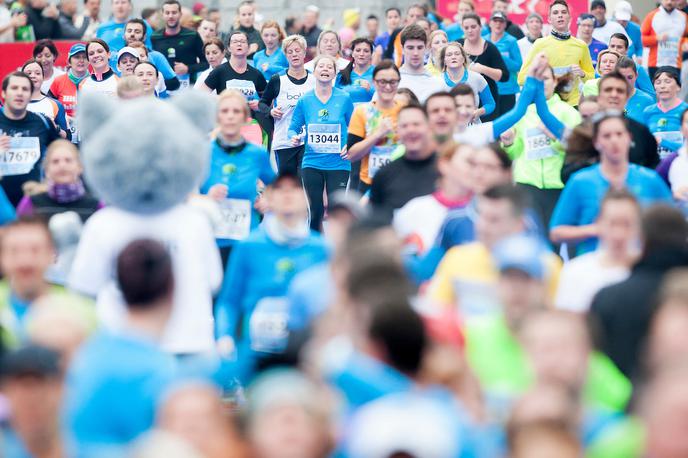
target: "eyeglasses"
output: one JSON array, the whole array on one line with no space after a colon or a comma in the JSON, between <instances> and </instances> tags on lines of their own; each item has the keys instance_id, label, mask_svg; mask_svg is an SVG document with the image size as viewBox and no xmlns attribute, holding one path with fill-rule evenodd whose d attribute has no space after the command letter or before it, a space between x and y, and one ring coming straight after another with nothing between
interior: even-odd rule
<instances>
[{"instance_id":1,"label":"eyeglasses","mask_svg":"<svg viewBox=\"0 0 688 458\"><path fill-rule=\"evenodd\" d=\"M248 44L248 41L246 40L231 40L230 43L230 45L235 44Z\"/></svg>"},{"instance_id":2,"label":"eyeglasses","mask_svg":"<svg viewBox=\"0 0 688 458\"><path fill-rule=\"evenodd\" d=\"M378 79L373 81L380 86L385 86L394 87L398 85L400 81L399 79L389 80Z\"/></svg>"}]
</instances>

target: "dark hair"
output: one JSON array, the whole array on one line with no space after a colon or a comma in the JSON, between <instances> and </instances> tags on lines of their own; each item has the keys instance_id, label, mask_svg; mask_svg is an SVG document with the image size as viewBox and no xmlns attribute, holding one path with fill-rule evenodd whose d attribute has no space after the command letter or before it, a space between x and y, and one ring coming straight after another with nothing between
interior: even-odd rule
<instances>
[{"instance_id":1,"label":"dark hair","mask_svg":"<svg viewBox=\"0 0 688 458\"><path fill-rule=\"evenodd\" d=\"M9 86L10 79L13 77L25 78L29 82L31 93L33 93L33 83L28 75L20 71L15 71L10 73L3 78L2 85L2 91L6 91Z\"/></svg>"},{"instance_id":2,"label":"dark hair","mask_svg":"<svg viewBox=\"0 0 688 458\"><path fill-rule=\"evenodd\" d=\"M370 19L374 20L379 21L379 19L375 14L371 14L365 19L368 20L372 20Z\"/></svg>"},{"instance_id":3,"label":"dark hair","mask_svg":"<svg viewBox=\"0 0 688 458\"><path fill-rule=\"evenodd\" d=\"M627 79L621 74L616 70L613 71L603 76L599 79L598 86L600 92L603 85L605 81L614 79L618 80L623 81L627 89L626 92L629 96L631 89Z\"/></svg>"},{"instance_id":4,"label":"dark hair","mask_svg":"<svg viewBox=\"0 0 688 458\"><path fill-rule=\"evenodd\" d=\"M249 38L249 37L247 33L241 30L237 29L235 29L230 32L227 37L227 41L226 48L229 48L229 45L233 36L240 34L245 36L248 42Z\"/></svg>"},{"instance_id":5,"label":"dark hair","mask_svg":"<svg viewBox=\"0 0 688 458\"><path fill-rule=\"evenodd\" d=\"M416 24L412 24L407 26L402 30L400 34L400 38L402 46L409 40L419 40L427 44L427 34L423 28Z\"/></svg>"},{"instance_id":6,"label":"dark hair","mask_svg":"<svg viewBox=\"0 0 688 458\"><path fill-rule=\"evenodd\" d=\"M682 213L678 210L666 204L656 204L647 209L642 219L642 227L644 243L643 256L663 248L686 248L686 241L688 238L688 223Z\"/></svg>"},{"instance_id":7,"label":"dark hair","mask_svg":"<svg viewBox=\"0 0 688 458\"><path fill-rule=\"evenodd\" d=\"M165 5L166 6L172 5L176 5L178 6L180 13L182 8L181 5L181 3L177 0L165 0L162 4L161 6L161 10L163 10Z\"/></svg>"},{"instance_id":8,"label":"dark hair","mask_svg":"<svg viewBox=\"0 0 688 458\"><path fill-rule=\"evenodd\" d=\"M126 25L132 23L141 25L143 29L143 35L142 39L145 39L147 33L147 29L146 24L143 19L137 18L131 18L133 19L129 19L125 25L125 29L126 29Z\"/></svg>"},{"instance_id":9,"label":"dark hair","mask_svg":"<svg viewBox=\"0 0 688 458\"><path fill-rule=\"evenodd\" d=\"M108 53L110 52L110 48L108 44L103 40L98 38L94 38L94 39L89 40L87 44L86 45L85 50L88 58L88 50L91 44L98 44L102 46Z\"/></svg>"},{"instance_id":10,"label":"dark hair","mask_svg":"<svg viewBox=\"0 0 688 458\"><path fill-rule=\"evenodd\" d=\"M27 66L31 64L36 64L41 68L41 72L43 73L43 69L41 64L37 60L32 58L28 60L22 65L21 72L24 72Z\"/></svg>"},{"instance_id":11,"label":"dark hair","mask_svg":"<svg viewBox=\"0 0 688 458\"><path fill-rule=\"evenodd\" d=\"M467 19L471 19L475 21L480 25L481 25L481 20L480 16L476 13L472 12L466 13L468 14L463 15L461 23L463 24Z\"/></svg>"},{"instance_id":12,"label":"dark hair","mask_svg":"<svg viewBox=\"0 0 688 458\"><path fill-rule=\"evenodd\" d=\"M382 71L391 69L395 71L400 78L400 72L398 68L394 62L390 59L384 59L377 64L374 69L372 76L374 80L378 73Z\"/></svg>"},{"instance_id":13,"label":"dark hair","mask_svg":"<svg viewBox=\"0 0 688 458\"><path fill-rule=\"evenodd\" d=\"M617 32L618 33L615 33L610 36L609 43L611 43L611 39L615 39L614 38L622 40L625 44L626 49L628 49L630 45L628 37L625 34Z\"/></svg>"},{"instance_id":14,"label":"dark hair","mask_svg":"<svg viewBox=\"0 0 688 458\"><path fill-rule=\"evenodd\" d=\"M117 280L124 299L130 308L146 309L155 301L171 294L174 286L172 260L166 249L160 242L150 239L139 239L128 244L122 251L117 259Z\"/></svg>"},{"instance_id":15,"label":"dark hair","mask_svg":"<svg viewBox=\"0 0 688 458\"><path fill-rule=\"evenodd\" d=\"M626 69L628 68L633 70L636 75L638 75L638 72L636 64L632 58L625 56L621 56L617 62L615 69L616 72L621 69Z\"/></svg>"},{"instance_id":16,"label":"dark hair","mask_svg":"<svg viewBox=\"0 0 688 458\"><path fill-rule=\"evenodd\" d=\"M345 68L340 71L340 85L346 86L352 84L351 76L351 72L353 71L354 62L353 57L352 59ZM354 48L359 44L364 43L368 45L371 51L371 57L374 50L374 43L369 39L364 37L360 37L353 40L350 45L350 49L353 53Z\"/></svg>"},{"instance_id":17,"label":"dark hair","mask_svg":"<svg viewBox=\"0 0 688 458\"><path fill-rule=\"evenodd\" d=\"M446 98L450 99L454 107L456 108L456 102L454 98L449 92L445 91L439 91L441 92L436 92L430 95L425 101L423 105L423 109L427 112L428 111L428 107L431 100L439 98Z\"/></svg>"},{"instance_id":18,"label":"dark hair","mask_svg":"<svg viewBox=\"0 0 688 458\"><path fill-rule=\"evenodd\" d=\"M494 142L489 144L484 147L492 151L497 158L500 164L500 166L503 170L507 170L511 169L512 164L512 160L508 154L501 146L499 142Z\"/></svg>"},{"instance_id":19,"label":"dark hair","mask_svg":"<svg viewBox=\"0 0 688 458\"><path fill-rule=\"evenodd\" d=\"M557 5L559 5L564 6L569 13L570 13L570 8L568 4L565 0L555 0L549 5L548 12L551 12L552 8Z\"/></svg>"},{"instance_id":20,"label":"dark hair","mask_svg":"<svg viewBox=\"0 0 688 458\"><path fill-rule=\"evenodd\" d=\"M135 71L139 66L144 65L149 65L154 68L156 76L157 77L159 73L158 69L157 68L152 62L148 61L140 61L134 66L133 71Z\"/></svg>"},{"instance_id":21,"label":"dark hair","mask_svg":"<svg viewBox=\"0 0 688 458\"><path fill-rule=\"evenodd\" d=\"M157 8L151 8L150 7L142 9L141 16L145 21L155 14L158 10Z\"/></svg>"},{"instance_id":22,"label":"dark hair","mask_svg":"<svg viewBox=\"0 0 688 458\"><path fill-rule=\"evenodd\" d=\"M470 95L471 97L475 98L475 93L472 87L467 84L459 83L454 86L449 92L453 97Z\"/></svg>"},{"instance_id":23,"label":"dark hair","mask_svg":"<svg viewBox=\"0 0 688 458\"><path fill-rule=\"evenodd\" d=\"M491 200L507 200L512 208L512 214L516 217L520 217L524 215L529 205L528 196L522 189L512 184L498 184L486 190L482 197Z\"/></svg>"},{"instance_id":24,"label":"dark hair","mask_svg":"<svg viewBox=\"0 0 688 458\"><path fill-rule=\"evenodd\" d=\"M657 79L663 74L667 75L671 78L675 80L678 86L681 87L680 75L677 69L673 67L669 66L663 66L658 68L652 80L653 85Z\"/></svg>"},{"instance_id":25,"label":"dark hair","mask_svg":"<svg viewBox=\"0 0 688 458\"><path fill-rule=\"evenodd\" d=\"M369 332L370 338L383 347L387 361L391 366L403 373L413 376L417 374L420 369L428 341L423 321L407 302L391 301L386 304L382 304L373 308Z\"/></svg>"},{"instance_id":26,"label":"dark hair","mask_svg":"<svg viewBox=\"0 0 688 458\"><path fill-rule=\"evenodd\" d=\"M53 41L54 40L48 39L44 39L37 41L33 48L32 55L35 58L39 54L46 48L50 50L50 51L56 58L59 56L59 52L56 46Z\"/></svg>"},{"instance_id":27,"label":"dark hair","mask_svg":"<svg viewBox=\"0 0 688 458\"><path fill-rule=\"evenodd\" d=\"M595 148L593 142L592 124L589 122L584 122L573 128L567 140L566 145L565 164L590 164L598 160L599 154Z\"/></svg>"},{"instance_id":28,"label":"dark hair","mask_svg":"<svg viewBox=\"0 0 688 458\"><path fill-rule=\"evenodd\" d=\"M409 99L409 105L418 105L419 107L420 103L419 100L415 94L411 89L407 88L398 88L396 92L398 94L405 94Z\"/></svg>"},{"instance_id":29,"label":"dark hair","mask_svg":"<svg viewBox=\"0 0 688 458\"><path fill-rule=\"evenodd\" d=\"M19 218L4 225L2 238L0 238L0 247L4 242L5 236L12 230L16 229L23 232L26 227L33 227L43 231L50 245L54 247L54 241L45 217L36 215L30 216L20 216ZM13 75L11 73L8 77Z\"/></svg>"},{"instance_id":30,"label":"dark hair","mask_svg":"<svg viewBox=\"0 0 688 458\"><path fill-rule=\"evenodd\" d=\"M403 107L399 110L398 117L400 117L402 112L410 110L417 110L423 113L424 118L427 120L427 113L423 106L421 104L410 102L409 104Z\"/></svg>"},{"instance_id":31,"label":"dark hair","mask_svg":"<svg viewBox=\"0 0 688 458\"><path fill-rule=\"evenodd\" d=\"M209 39L208 40L207 42L203 44L203 48L204 54L206 49L209 45L214 45L218 46L220 50L224 53L226 49L225 45L220 38L214 37Z\"/></svg>"},{"instance_id":32,"label":"dark hair","mask_svg":"<svg viewBox=\"0 0 688 458\"><path fill-rule=\"evenodd\" d=\"M385 16L391 11L396 11L400 17L401 15L401 10L397 7L390 7L385 10Z\"/></svg>"}]
</instances>

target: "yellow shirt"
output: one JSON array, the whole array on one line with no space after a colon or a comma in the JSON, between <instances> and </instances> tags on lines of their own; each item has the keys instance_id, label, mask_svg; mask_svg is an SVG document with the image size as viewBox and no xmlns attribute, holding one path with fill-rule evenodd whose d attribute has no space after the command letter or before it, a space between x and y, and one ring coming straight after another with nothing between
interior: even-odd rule
<instances>
[{"instance_id":1,"label":"yellow shirt","mask_svg":"<svg viewBox=\"0 0 688 458\"><path fill-rule=\"evenodd\" d=\"M524 62L518 75L518 83L522 86L525 82L528 70L535 56L543 51L547 56L550 64L554 70L555 76L560 76L570 73L570 67L577 64L586 75L582 78L575 76L570 84L565 88L571 92L566 101L573 106L577 106L580 97L579 86L582 82L595 78L595 72L588 47L583 41L573 37L567 40L560 40L550 36L536 40L529 52Z\"/></svg>"},{"instance_id":2,"label":"yellow shirt","mask_svg":"<svg viewBox=\"0 0 688 458\"><path fill-rule=\"evenodd\" d=\"M428 288L428 294L431 300L439 305L452 306L459 306L463 316L493 312L502 308L496 294L496 286L498 278L498 270L494 263L491 253L485 245L478 242L452 247L442 259ZM548 297L553 300L555 296L562 264L560 259L554 253L548 253L544 260L546 268Z\"/></svg>"}]
</instances>

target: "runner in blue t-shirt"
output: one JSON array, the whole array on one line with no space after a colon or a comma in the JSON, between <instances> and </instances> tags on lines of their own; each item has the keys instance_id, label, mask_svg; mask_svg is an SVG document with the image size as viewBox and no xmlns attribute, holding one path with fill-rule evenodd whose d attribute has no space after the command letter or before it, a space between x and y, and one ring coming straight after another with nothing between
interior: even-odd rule
<instances>
[{"instance_id":1,"label":"runner in blue t-shirt","mask_svg":"<svg viewBox=\"0 0 688 458\"><path fill-rule=\"evenodd\" d=\"M656 101L654 96L636 88L636 83L638 76L637 64L629 57L623 56L617 61L616 70L627 79L631 90L631 94L626 106L626 113L628 117L640 123L645 124L644 110L650 106L654 105Z\"/></svg>"},{"instance_id":2,"label":"runner in blue t-shirt","mask_svg":"<svg viewBox=\"0 0 688 458\"><path fill-rule=\"evenodd\" d=\"M646 108L644 112L645 121L651 133L655 135L658 146L658 153L661 159L678 150L683 144L683 137L681 131L681 117L684 111L688 109L688 105L678 97L681 86L679 73L674 67L660 67L655 74L653 82L657 96L657 104Z\"/></svg>"},{"instance_id":3,"label":"runner in blue t-shirt","mask_svg":"<svg viewBox=\"0 0 688 458\"><path fill-rule=\"evenodd\" d=\"M266 48L256 52L253 56L253 66L262 73L265 79L269 81L272 76L281 72L288 67L288 61L286 55L282 49L281 44L285 37L285 33L276 21L266 21L261 28L261 36Z\"/></svg>"},{"instance_id":4,"label":"runner in blue t-shirt","mask_svg":"<svg viewBox=\"0 0 688 458\"><path fill-rule=\"evenodd\" d=\"M274 180L275 174L270 164L268 152L262 148L247 142L241 135L241 127L246 123L250 116L249 108L242 94L234 90L226 90L219 95L217 117L219 132L211 147L211 154L208 174L201 188L201 193L207 194L219 202L222 218L215 228L217 241L224 259L227 257L230 249L235 243L248 237L251 230L258 226L260 215L254 207L258 194L259 179L263 184L269 184Z\"/></svg>"},{"instance_id":5,"label":"runner in blue t-shirt","mask_svg":"<svg viewBox=\"0 0 688 458\"><path fill-rule=\"evenodd\" d=\"M351 167L346 146L348 127L354 107L349 95L344 91L334 88L332 84L337 72L336 59L326 55L320 55L314 61L314 76L317 84L314 90L303 95L297 103L289 128L288 136L292 138L292 144L297 147L304 138L306 147L302 165L302 180L309 200L311 228L320 231L324 213L323 191L327 191L328 197L338 190L347 188Z\"/></svg>"},{"instance_id":6,"label":"runner in blue t-shirt","mask_svg":"<svg viewBox=\"0 0 688 458\"><path fill-rule=\"evenodd\" d=\"M267 353L279 353L285 350L288 337L287 327L290 314L287 292L292 280L298 273L327 260L328 252L324 239L308 227L307 204L298 176L286 173L280 176L266 189L266 197L270 210L261 226L248 237L235 246L221 292L217 300L216 325L219 347L230 350L249 340L252 351Z\"/></svg>"},{"instance_id":7,"label":"runner in blue t-shirt","mask_svg":"<svg viewBox=\"0 0 688 458\"><path fill-rule=\"evenodd\" d=\"M351 42L352 60L348 66L341 70L337 76L335 86L336 87L343 90L349 94L353 103L357 104L371 101L375 91L372 82L374 67L371 63L374 46L372 41L366 38L356 38Z\"/></svg>"},{"instance_id":8,"label":"runner in blue t-shirt","mask_svg":"<svg viewBox=\"0 0 688 458\"><path fill-rule=\"evenodd\" d=\"M649 205L656 202L672 202L671 192L660 176L653 170L629 162L629 152L631 141L631 136L622 114L615 112L607 112L593 125L593 144L600 153L600 163L579 171L569 179L556 205L550 224L552 241L556 243L569 242L576 242L578 255L594 250L597 244L597 227L595 223L599 212L601 202L606 192L611 188L626 188L633 193L642 205Z\"/></svg>"}]
</instances>

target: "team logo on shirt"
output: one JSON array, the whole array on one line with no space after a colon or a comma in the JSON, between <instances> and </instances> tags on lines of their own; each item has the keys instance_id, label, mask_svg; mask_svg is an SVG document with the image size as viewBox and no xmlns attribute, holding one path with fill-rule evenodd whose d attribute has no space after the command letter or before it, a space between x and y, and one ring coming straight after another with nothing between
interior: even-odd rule
<instances>
[{"instance_id":1,"label":"team logo on shirt","mask_svg":"<svg viewBox=\"0 0 688 458\"><path fill-rule=\"evenodd\" d=\"M658 127L666 127L668 123L668 120L666 118L662 118L658 120Z\"/></svg>"},{"instance_id":2,"label":"team logo on shirt","mask_svg":"<svg viewBox=\"0 0 688 458\"><path fill-rule=\"evenodd\" d=\"M236 165L232 164L224 164L222 168L222 173L225 175L231 175L235 173L237 168Z\"/></svg>"},{"instance_id":3,"label":"team logo on shirt","mask_svg":"<svg viewBox=\"0 0 688 458\"><path fill-rule=\"evenodd\" d=\"M287 273L292 272L295 268L295 266L294 261L288 258L282 258L277 261L275 267L277 272L282 273Z\"/></svg>"},{"instance_id":4,"label":"team logo on shirt","mask_svg":"<svg viewBox=\"0 0 688 458\"><path fill-rule=\"evenodd\" d=\"M324 120L325 118L326 120L329 116L329 112L328 109L321 109L318 113L318 117Z\"/></svg>"}]
</instances>

